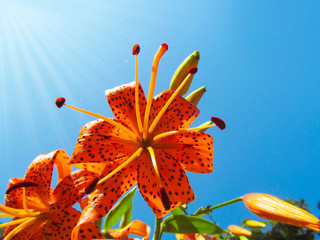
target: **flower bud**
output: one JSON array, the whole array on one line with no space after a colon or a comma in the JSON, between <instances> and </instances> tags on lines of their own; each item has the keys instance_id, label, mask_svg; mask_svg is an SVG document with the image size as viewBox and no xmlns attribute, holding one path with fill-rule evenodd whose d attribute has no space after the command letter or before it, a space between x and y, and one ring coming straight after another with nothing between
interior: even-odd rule
<instances>
[{"instance_id":1,"label":"flower bud","mask_svg":"<svg viewBox=\"0 0 320 240\"><path fill-rule=\"evenodd\" d=\"M256 228L262 228L266 227L266 224L262 222L251 220L247 220L246 223L249 227Z\"/></svg>"},{"instance_id":2,"label":"flower bud","mask_svg":"<svg viewBox=\"0 0 320 240\"><path fill-rule=\"evenodd\" d=\"M206 91L206 87L204 86L194 91L187 96L186 99L187 100L196 106L197 106L197 105L201 99L203 95Z\"/></svg>"},{"instance_id":3,"label":"flower bud","mask_svg":"<svg viewBox=\"0 0 320 240\"><path fill-rule=\"evenodd\" d=\"M316 231L320 232L320 220L308 212L302 209L284 201L277 198L271 195L258 193L251 193L243 196L243 201L249 210L258 216L262 218L280 222L286 223L294 226L307 228Z\"/></svg>"},{"instance_id":4,"label":"flower bud","mask_svg":"<svg viewBox=\"0 0 320 240\"><path fill-rule=\"evenodd\" d=\"M238 226L234 225L230 225L229 227L228 225L228 229L233 235L242 236L251 236L252 234L253 233L248 230Z\"/></svg>"},{"instance_id":5,"label":"flower bud","mask_svg":"<svg viewBox=\"0 0 320 240\"><path fill-rule=\"evenodd\" d=\"M192 66L197 66L200 58L199 51L195 51L195 52L188 56L181 64L177 69L174 74L171 80L170 87L171 90L176 90L183 81L187 76L189 73L188 74L188 69ZM180 92L181 95L184 95L188 90L191 84L193 77L192 75L191 77L187 83L185 85Z\"/></svg>"}]
</instances>

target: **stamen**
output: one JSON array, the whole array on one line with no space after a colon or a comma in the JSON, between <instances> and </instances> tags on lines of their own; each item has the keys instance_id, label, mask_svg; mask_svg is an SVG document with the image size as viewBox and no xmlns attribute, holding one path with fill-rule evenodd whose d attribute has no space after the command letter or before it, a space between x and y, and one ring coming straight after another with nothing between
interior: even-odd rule
<instances>
[{"instance_id":1,"label":"stamen","mask_svg":"<svg viewBox=\"0 0 320 240\"><path fill-rule=\"evenodd\" d=\"M37 187L38 185L37 183L29 181L24 181L19 183L13 184L10 188L9 187L5 193L8 194L12 191L19 188L32 187Z\"/></svg>"},{"instance_id":2,"label":"stamen","mask_svg":"<svg viewBox=\"0 0 320 240\"><path fill-rule=\"evenodd\" d=\"M22 223L11 231L4 239L5 240L9 240L15 236L17 234L23 230L34 224L38 221L40 221L36 218L31 218L26 221Z\"/></svg>"},{"instance_id":3,"label":"stamen","mask_svg":"<svg viewBox=\"0 0 320 240\"><path fill-rule=\"evenodd\" d=\"M24 209L26 213L30 213L30 212L27 206L26 197L26 192L24 186L23 188L23 199L22 197L23 209Z\"/></svg>"},{"instance_id":4,"label":"stamen","mask_svg":"<svg viewBox=\"0 0 320 240\"><path fill-rule=\"evenodd\" d=\"M93 182L85 189L85 193L88 194L89 194L93 191L99 180L99 178L95 178L95 180L93 180Z\"/></svg>"},{"instance_id":5,"label":"stamen","mask_svg":"<svg viewBox=\"0 0 320 240\"><path fill-rule=\"evenodd\" d=\"M156 117L150 127L148 131L148 134L151 134L154 130L161 118L169 106L175 98L179 93L185 84L188 82L192 75L196 73L197 71L197 67L193 66L191 66L188 71L189 73L187 76L177 89L177 90L173 92L173 93L169 99L161 110Z\"/></svg>"},{"instance_id":6,"label":"stamen","mask_svg":"<svg viewBox=\"0 0 320 240\"><path fill-rule=\"evenodd\" d=\"M149 89L147 102L144 119L143 128L143 140L145 140L147 139L148 131L148 123L151 107L156 80L158 66L161 58L168 49L168 45L164 43L160 47L154 58L152 67L152 71L151 76Z\"/></svg>"},{"instance_id":7,"label":"stamen","mask_svg":"<svg viewBox=\"0 0 320 240\"><path fill-rule=\"evenodd\" d=\"M160 197L165 208L165 210L170 210L171 206L171 203L169 198L164 188L162 187L160 187Z\"/></svg>"},{"instance_id":8,"label":"stamen","mask_svg":"<svg viewBox=\"0 0 320 240\"><path fill-rule=\"evenodd\" d=\"M0 224L0 228L4 228L10 226L19 224L34 218L35 217L25 217L27 218L22 218L14 220L9 221L11 222Z\"/></svg>"},{"instance_id":9,"label":"stamen","mask_svg":"<svg viewBox=\"0 0 320 240\"><path fill-rule=\"evenodd\" d=\"M211 121L215 123L218 127L219 128L222 130L224 130L226 128L226 124L225 124L224 120L220 119L222 118L214 117L212 115L211 120Z\"/></svg>"},{"instance_id":10,"label":"stamen","mask_svg":"<svg viewBox=\"0 0 320 240\"><path fill-rule=\"evenodd\" d=\"M136 142L138 142L138 138L137 137L133 132L122 125L114 120L106 117L102 115L98 114L85 110L69 105L64 103L63 105L75 110L97 118L99 118L111 124L120 129L126 134L130 137ZM58 104L57 106L59 107Z\"/></svg>"},{"instance_id":11,"label":"stamen","mask_svg":"<svg viewBox=\"0 0 320 240\"><path fill-rule=\"evenodd\" d=\"M144 150L141 146L133 155L122 164L106 176L100 180L99 180L98 184L101 184L110 178L114 175L119 171L128 165L128 164L137 159L141 156L141 154Z\"/></svg>"},{"instance_id":12,"label":"stamen","mask_svg":"<svg viewBox=\"0 0 320 240\"><path fill-rule=\"evenodd\" d=\"M153 139L154 142L160 139L171 135L178 134L184 132L192 132L201 130L210 128L216 126L216 124L212 124L210 125L204 126L200 126L192 128L186 129L180 129L176 131L165 132L160 134L156 135Z\"/></svg>"},{"instance_id":13,"label":"stamen","mask_svg":"<svg viewBox=\"0 0 320 240\"><path fill-rule=\"evenodd\" d=\"M45 209L40 211L35 211L31 209L29 209L29 212L27 212L23 209L18 209L9 207L4 205L0 205L0 212L7 214L8 214L13 217L17 217L21 218L37 216L49 211L50 210Z\"/></svg>"},{"instance_id":14,"label":"stamen","mask_svg":"<svg viewBox=\"0 0 320 240\"><path fill-rule=\"evenodd\" d=\"M133 55L136 55L135 60L135 97L135 106L137 122L140 135L142 134L143 130L141 117L140 112L139 95L139 89L138 72L138 59L137 55L139 54L140 50L140 48L138 44L137 44L135 45L134 46L132 52Z\"/></svg>"},{"instance_id":15,"label":"stamen","mask_svg":"<svg viewBox=\"0 0 320 240\"><path fill-rule=\"evenodd\" d=\"M148 147L147 149L148 149L153 166L154 170L155 170L156 176L157 177L160 188L160 197L163 204L165 208L165 210L169 210L171 208L171 204L168 196L163 186L163 184L160 175L156 160L154 151L152 147Z\"/></svg>"},{"instance_id":16,"label":"stamen","mask_svg":"<svg viewBox=\"0 0 320 240\"><path fill-rule=\"evenodd\" d=\"M55 103L58 108L61 108L64 104L66 99L62 97L60 97L56 99Z\"/></svg>"}]
</instances>

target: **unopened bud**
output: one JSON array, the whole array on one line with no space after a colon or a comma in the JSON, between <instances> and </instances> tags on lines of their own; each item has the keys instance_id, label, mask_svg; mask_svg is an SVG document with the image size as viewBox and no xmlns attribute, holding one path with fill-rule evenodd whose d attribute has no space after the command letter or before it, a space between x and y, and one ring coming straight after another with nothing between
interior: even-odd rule
<instances>
[{"instance_id":1,"label":"unopened bud","mask_svg":"<svg viewBox=\"0 0 320 240\"><path fill-rule=\"evenodd\" d=\"M204 86L194 91L187 96L186 99L187 100L196 106L197 106L197 105L201 99L203 95L206 91L206 87Z\"/></svg>"},{"instance_id":2,"label":"unopened bud","mask_svg":"<svg viewBox=\"0 0 320 240\"><path fill-rule=\"evenodd\" d=\"M187 76L189 73L188 74L188 69L192 66L197 66L200 58L199 51L195 51L195 52L188 56L180 65L175 72L171 80L170 87L171 90L176 90L183 81ZM191 84L193 77L192 75L191 78L189 80L182 89L181 88L180 94L183 95L187 92Z\"/></svg>"}]
</instances>

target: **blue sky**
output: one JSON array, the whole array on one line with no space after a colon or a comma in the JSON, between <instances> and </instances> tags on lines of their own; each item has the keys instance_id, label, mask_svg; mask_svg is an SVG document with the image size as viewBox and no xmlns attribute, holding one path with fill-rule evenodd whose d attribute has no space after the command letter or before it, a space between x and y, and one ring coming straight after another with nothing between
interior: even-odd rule
<instances>
[{"instance_id":1,"label":"blue sky","mask_svg":"<svg viewBox=\"0 0 320 240\"><path fill-rule=\"evenodd\" d=\"M283 198L305 199L313 213L320 216L316 206L320 199L318 183L320 179L320 122L320 98L320 1L202 1L187 4L183 1L86 1L82 0L44 1L0 0L0 153L0 192L4 193L9 179L13 177L22 177L29 164L37 155L59 149L64 149L71 155L81 126L94 119L66 108L58 110L53 103L57 97L65 96L70 104L111 117L111 113L104 95L105 90L134 80L134 59L131 54L132 46L138 42L142 48L139 57L139 75L143 88L148 88L153 56L161 43L166 42L170 47L159 65L156 93L166 89L175 70L190 53L199 50L201 56L198 71L192 85L193 90L205 85L208 91L198 106L202 112L193 125L196 126L206 121L213 115L223 118L227 124L226 130L212 129L208 131L214 138L214 171L210 175L187 174L197 198L189 207L191 213L200 206L214 205L251 192L267 193ZM244 217L258 219L247 210L241 202L214 212L213 219L225 228L230 224L239 224ZM134 205L134 218L145 221L153 228L154 220L151 212L138 193Z\"/></svg>"}]
</instances>

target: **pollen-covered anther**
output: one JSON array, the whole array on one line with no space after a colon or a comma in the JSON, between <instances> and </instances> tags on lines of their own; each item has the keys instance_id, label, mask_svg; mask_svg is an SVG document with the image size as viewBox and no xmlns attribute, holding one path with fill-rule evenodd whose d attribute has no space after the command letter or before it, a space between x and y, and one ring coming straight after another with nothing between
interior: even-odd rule
<instances>
[{"instance_id":1,"label":"pollen-covered anther","mask_svg":"<svg viewBox=\"0 0 320 240\"><path fill-rule=\"evenodd\" d=\"M89 186L85 189L85 193L88 194L90 194L95 188L97 184L100 179L101 178L95 178Z\"/></svg>"},{"instance_id":2,"label":"pollen-covered anther","mask_svg":"<svg viewBox=\"0 0 320 240\"><path fill-rule=\"evenodd\" d=\"M198 68L196 66L192 66L188 69L188 73L194 75L196 72L197 74Z\"/></svg>"},{"instance_id":3,"label":"pollen-covered anther","mask_svg":"<svg viewBox=\"0 0 320 240\"><path fill-rule=\"evenodd\" d=\"M226 128L226 124L225 124L224 120L223 120L220 118L212 116L211 119L212 122L216 124L216 125L219 129L224 130Z\"/></svg>"},{"instance_id":4,"label":"pollen-covered anther","mask_svg":"<svg viewBox=\"0 0 320 240\"><path fill-rule=\"evenodd\" d=\"M165 210L170 210L171 206L171 203L165 189L163 188L165 187L160 187L160 196L162 203L164 206Z\"/></svg>"},{"instance_id":5,"label":"pollen-covered anther","mask_svg":"<svg viewBox=\"0 0 320 240\"><path fill-rule=\"evenodd\" d=\"M37 183L29 181L25 181L23 182L17 183L13 185L9 188L7 190L5 193L8 194L12 191L19 188L26 187L37 187L38 185Z\"/></svg>"},{"instance_id":6,"label":"pollen-covered anther","mask_svg":"<svg viewBox=\"0 0 320 240\"><path fill-rule=\"evenodd\" d=\"M133 47L132 52L133 55L138 55L140 51L140 47L139 44L135 44Z\"/></svg>"},{"instance_id":7,"label":"pollen-covered anther","mask_svg":"<svg viewBox=\"0 0 320 240\"><path fill-rule=\"evenodd\" d=\"M60 97L56 99L55 103L58 108L61 108L64 104L66 100L64 97Z\"/></svg>"}]
</instances>

